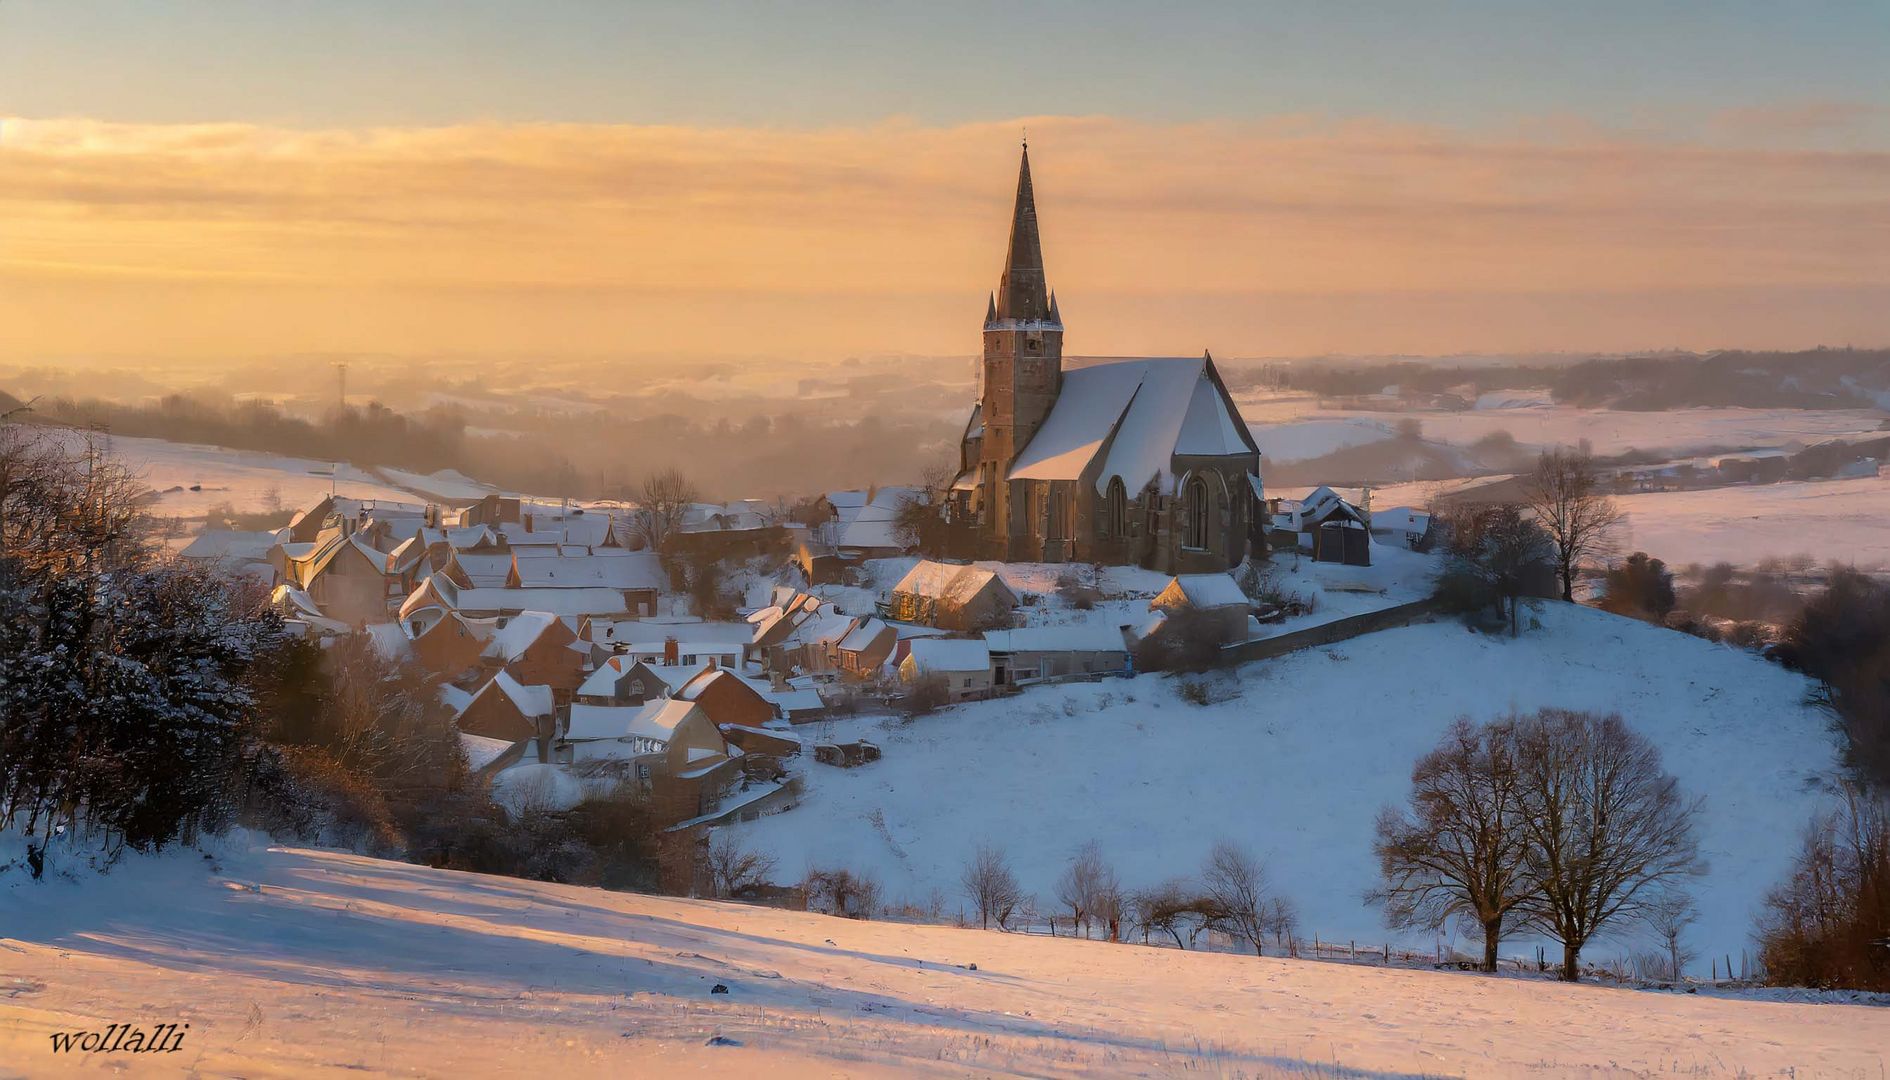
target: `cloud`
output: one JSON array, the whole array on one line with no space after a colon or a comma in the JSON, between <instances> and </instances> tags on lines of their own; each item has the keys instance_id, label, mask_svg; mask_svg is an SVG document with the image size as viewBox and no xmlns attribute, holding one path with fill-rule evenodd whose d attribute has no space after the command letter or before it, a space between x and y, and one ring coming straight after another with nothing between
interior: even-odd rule
<instances>
[{"instance_id":1,"label":"cloud","mask_svg":"<svg viewBox=\"0 0 1890 1080\"><path fill-rule=\"evenodd\" d=\"M306 310L322 296L395 290L438 312L441 340L455 337L464 306L446 295L524 306L556 293L606 298L649 319L653 339L678 336L660 323L666 297L748 296L771 324L718 327L729 349L768 348L771 336L810 348L827 332L837 348L952 348L930 307L951 296L974 308L995 279L1014 175L1017 122L935 127L897 120L858 129L794 130L545 124L307 130L238 124L132 125L82 119L0 120L0 212L9 224L0 277L77 304L88 282L118 298L135 282L254 292L204 310L246 348L260 347L270 310ZM1162 125L1105 117L1028 119L1050 275L1063 297L1257 296L1518 295L1775 290L1777 296L1890 285L1890 150L1636 136L1545 124L1543 134L1496 137L1407 125L1301 117ZM12 348L58 349L67 325L10 338ZM615 314L577 337L637 331ZM1721 132L1783 122L1778 118L1727 118ZM848 318L869 303L909 321ZM186 303L159 321L182 329L194 313ZM212 343L218 327L197 325L183 336ZM1250 322L1231 311L1223 324L1246 335ZM1235 350L1281 351L1243 339ZM558 306L582 320L584 300Z\"/></svg>"}]
</instances>

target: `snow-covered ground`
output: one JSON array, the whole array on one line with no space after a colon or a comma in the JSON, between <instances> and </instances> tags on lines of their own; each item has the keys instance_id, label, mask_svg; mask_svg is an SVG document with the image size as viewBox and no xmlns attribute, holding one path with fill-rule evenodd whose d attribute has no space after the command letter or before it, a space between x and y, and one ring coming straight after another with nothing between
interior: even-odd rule
<instances>
[{"instance_id":1,"label":"snow-covered ground","mask_svg":"<svg viewBox=\"0 0 1890 1080\"><path fill-rule=\"evenodd\" d=\"M1475 634L1448 620L1377 633L1209 677L1215 703L1202 707L1181 700L1178 680L1152 676L1030 689L1019 696L955 707L911 723L863 718L822 725L821 737L869 737L884 747L882 761L849 771L805 763L806 796L794 810L733 828L745 844L777 854L783 875L796 878L809 865L848 867L875 875L889 897L923 903L935 888L956 901L962 864L980 841L1004 846L1026 890L1049 901L1055 879L1077 846L1095 839L1131 888L1194 872L1215 840L1233 838L1267 859L1275 881L1298 906L1306 936L1433 948L1433 937L1390 934L1362 897L1377 879L1371 848L1374 815L1407 792L1410 767L1455 718L1555 706L1618 712L1660 746L1669 770L1706 801L1699 832L1708 870L1696 885L1702 916L1691 937L1704 958L1747 949L1759 900L1782 876L1835 763L1827 717L1804 704L1805 680L1749 654L1590 609L1545 603L1535 617L1542 626L1517 640ZM1593 961L1625 954L1632 943L1612 940L1592 946Z\"/></svg>"},{"instance_id":2,"label":"snow-covered ground","mask_svg":"<svg viewBox=\"0 0 1890 1080\"><path fill-rule=\"evenodd\" d=\"M56 1076L90 1068L162 1075L753 1076L1172 1075L1372 1077L1570 1075L1881 1076L1890 1046L1890 1010L1857 1005L1779 1003L1176 950L828 917L438 871L326 851L233 846L211 860L189 851L125 862L108 876L37 885L0 878L0 1059L8 1076ZM176 1055L55 1055L50 1035L117 1024L190 1024Z\"/></svg>"},{"instance_id":3,"label":"snow-covered ground","mask_svg":"<svg viewBox=\"0 0 1890 1080\"><path fill-rule=\"evenodd\" d=\"M1645 550L1674 566L1725 561L1747 566L1767 557L1808 554L1819 561L1836 560L1863 568L1890 569L1890 474L1855 479L1795 482L1628 495L1617 499L1629 518L1624 550Z\"/></svg>"},{"instance_id":4,"label":"snow-covered ground","mask_svg":"<svg viewBox=\"0 0 1890 1080\"><path fill-rule=\"evenodd\" d=\"M226 502L239 513L266 510L272 492L282 508L292 509L312 504L331 491L353 498L416 502L420 497L369 472L349 465L249 451L144 438L99 436L99 445L123 461L156 495L150 511L161 517L200 518L212 507ZM47 434L77 448L87 434L73 429L47 428Z\"/></svg>"},{"instance_id":5,"label":"snow-covered ground","mask_svg":"<svg viewBox=\"0 0 1890 1080\"><path fill-rule=\"evenodd\" d=\"M1507 432L1525 447L1576 445L1587 439L1596 454L1613 455L1635 449L1673 459L1721 448L1801 447L1834 438L1881 430L1886 413L1866 408L1817 410L1790 409L1698 408L1643 412L1553 405L1538 391L1518 390L1483 395L1469 410L1417 410L1323 409L1315 396L1291 393L1244 393L1236 401L1267 458L1282 462L1307 460L1350 446L1389 437L1400 422L1417 420L1425 438L1464 447L1496 432Z\"/></svg>"}]
</instances>

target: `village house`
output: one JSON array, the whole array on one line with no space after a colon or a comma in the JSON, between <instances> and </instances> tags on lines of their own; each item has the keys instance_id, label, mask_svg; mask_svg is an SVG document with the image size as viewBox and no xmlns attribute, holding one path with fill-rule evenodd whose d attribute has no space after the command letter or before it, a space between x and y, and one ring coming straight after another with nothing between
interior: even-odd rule
<instances>
[{"instance_id":1,"label":"village house","mask_svg":"<svg viewBox=\"0 0 1890 1080\"><path fill-rule=\"evenodd\" d=\"M1372 512L1370 519L1370 530L1375 540L1380 543L1403 546L1411 550L1426 550L1431 538L1432 515L1428 512L1408 507L1396 507Z\"/></svg>"},{"instance_id":2,"label":"village house","mask_svg":"<svg viewBox=\"0 0 1890 1080\"><path fill-rule=\"evenodd\" d=\"M525 612L508 619L494 631L482 654L485 662L506 672L524 685L549 687L558 703L566 702L581 683L589 666L589 645L581 640L567 620L546 612Z\"/></svg>"},{"instance_id":3,"label":"village house","mask_svg":"<svg viewBox=\"0 0 1890 1080\"><path fill-rule=\"evenodd\" d=\"M671 697L697 703L720 729L736 726L759 728L778 718L779 710L745 679L734 672L722 668L707 667L672 692Z\"/></svg>"},{"instance_id":4,"label":"village house","mask_svg":"<svg viewBox=\"0 0 1890 1080\"><path fill-rule=\"evenodd\" d=\"M548 760L549 741L553 733L555 710L551 688L547 686L525 685L501 670L474 693L454 719L460 732L511 742L537 740L537 756L540 761Z\"/></svg>"},{"instance_id":5,"label":"village house","mask_svg":"<svg viewBox=\"0 0 1890 1080\"><path fill-rule=\"evenodd\" d=\"M889 619L964 632L1008 626L1020 600L991 567L921 560L893 588L883 611Z\"/></svg>"},{"instance_id":6,"label":"village house","mask_svg":"<svg viewBox=\"0 0 1890 1080\"><path fill-rule=\"evenodd\" d=\"M854 620L853 624L834 645L835 665L844 677L856 681L869 681L878 677L893 652L899 638L894 628L877 618L861 617Z\"/></svg>"},{"instance_id":7,"label":"village house","mask_svg":"<svg viewBox=\"0 0 1890 1080\"><path fill-rule=\"evenodd\" d=\"M1229 574L1176 575L1150 602L1149 609L1159 615L1154 625L1144 628L1141 635L1145 637L1157 630L1162 620L1190 611L1204 613L1218 643L1226 643L1245 640L1248 635L1251 602Z\"/></svg>"},{"instance_id":8,"label":"village house","mask_svg":"<svg viewBox=\"0 0 1890 1080\"><path fill-rule=\"evenodd\" d=\"M622 777L647 791L653 822L661 828L711 812L723 791L739 778L739 750L730 746L699 703L678 699L665 699L634 708L574 705L554 756L575 765L611 763Z\"/></svg>"},{"instance_id":9,"label":"village house","mask_svg":"<svg viewBox=\"0 0 1890 1080\"><path fill-rule=\"evenodd\" d=\"M951 516L982 557L1010 561L1134 563L1174 573L1224 570L1237 565L1265 541L1260 514L1260 453L1211 358L1092 360L1066 371L1063 361L1064 326L1055 296L1047 290L1027 149L1022 157L1005 267L985 314L981 393L961 439L960 472L952 487Z\"/></svg>"},{"instance_id":10,"label":"village house","mask_svg":"<svg viewBox=\"0 0 1890 1080\"><path fill-rule=\"evenodd\" d=\"M407 632L415 659L422 667L451 681L480 666L485 656L487 645L498 630L497 619L472 619L455 612L446 612L443 617L413 624L401 622L402 629Z\"/></svg>"},{"instance_id":11,"label":"village house","mask_svg":"<svg viewBox=\"0 0 1890 1080\"><path fill-rule=\"evenodd\" d=\"M667 696L676 687L703 670L703 666L667 668L623 654L615 654L601 660L574 693L573 702L595 705L639 706L651 700Z\"/></svg>"},{"instance_id":12,"label":"village house","mask_svg":"<svg viewBox=\"0 0 1890 1080\"><path fill-rule=\"evenodd\" d=\"M279 531L248 531L225 529L207 529L196 536L178 554L180 559L225 575L249 577L269 587L277 583L277 572L270 555L279 542Z\"/></svg>"},{"instance_id":13,"label":"village house","mask_svg":"<svg viewBox=\"0 0 1890 1080\"><path fill-rule=\"evenodd\" d=\"M326 617L357 625L387 621L389 613L410 590L424 550L410 540L391 553L374 547L367 532L331 527L323 530L313 542L278 545L270 555L278 580L304 591Z\"/></svg>"},{"instance_id":14,"label":"village house","mask_svg":"<svg viewBox=\"0 0 1890 1080\"><path fill-rule=\"evenodd\" d=\"M989 654L994 686L1000 688L1111 674L1126 674L1130 668L1130 653L1123 629L1098 622L1064 626L1046 626L990 631L983 635Z\"/></svg>"},{"instance_id":15,"label":"village house","mask_svg":"<svg viewBox=\"0 0 1890 1080\"><path fill-rule=\"evenodd\" d=\"M889 486L871 489L827 492L816 501L811 515L815 523L804 533L795 533L795 558L811 585L841 582L845 569L868 559L893 557L904 553L908 546L897 526L897 517L904 504L926 500L926 493L915 487Z\"/></svg>"},{"instance_id":16,"label":"village house","mask_svg":"<svg viewBox=\"0 0 1890 1080\"><path fill-rule=\"evenodd\" d=\"M1330 488L1321 486L1299 500L1276 500L1271 513L1272 533L1277 546L1292 547L1312 555L1315 561L1369 566L1371 533L1367 517L1361 509L1341 497Z\"/></svg>"},{"instance_id":17,"label":"village house","mask_svg":"<svg viewBox=\"0 0 1890 1080\"><path fill-rule=\"evenodd\" d=\"M910 651L899 667L901 678L909 683L927 675L945 678L952 703L991 696L995 684L990 651L985 641L977 639L941 638L921 638L910 641Z\"/></svg>"}]
</instances>

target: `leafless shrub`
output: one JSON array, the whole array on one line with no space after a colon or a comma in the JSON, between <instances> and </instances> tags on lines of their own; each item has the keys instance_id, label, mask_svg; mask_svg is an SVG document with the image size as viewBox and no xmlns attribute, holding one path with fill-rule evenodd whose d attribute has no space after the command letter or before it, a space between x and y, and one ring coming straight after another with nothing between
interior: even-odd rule
<instances>
[{"instance_id":1,"label":"leafless shrub","mask_svg":"<svg viewBox=\"0 0 1890 1080\"><path fill-rule=\"evenodd\" d=\"M772 855L746 850L731 832L723 830L717 832L708 847L705 859L714 895L719 898L741 898L751 896L765 886L778 863Z\"/></svg>"},{"instance_id":2,"label":"leafless shrub","mask_svg":"<svg viewBox=\"0 0 1890 1080\"><path fill-rule=\"evenodd\" d=\"M943 673L927 671L920 673L907 684L904 694L899 699L898 707L901 714L910 719L929 714L950 703L950 688L949 677Z\"/></svg>"},{"instance_id":3,"label":"leafless shrub","mask_svg":"<svg viewBox=\"0 0 1890 1080\"><path fill-rule=\"evenodd\" d=\"M1884 946L1890 931L1890 801L1858 788L1848 788L1839 809L1816 818L1808 829L1790 877L1768 895L1760 927L1760 959L1770 981L1780 984L1890 991L1890 949Z\"/></svg>"},{"instance_id":4,"label":"leafless shrub","mask_svg":"<svg viewBox=\"0 0 1890 1080\"><path fill-rule=\"evenodd\" d=\"M810 868L803 880L802 893L807 910L860 920L870 919L879 909L880 887L870 876L841 868L830 869Z\"/></svg>"},{"instance_id":5,"label":"leafless shrub","mask_svg":"<svg viewBox=\"0 0 1890 1080\"><path fill-rule=\"evenodd\" d=\"M1188 607L1175 612L1165 619L1159 628L1136 644L1135 661L1137 671L1163 671L1196 672L1208 670L1220 662L1224 634L1221 623L1214 613Z\"/></svg>"}]
</instances>

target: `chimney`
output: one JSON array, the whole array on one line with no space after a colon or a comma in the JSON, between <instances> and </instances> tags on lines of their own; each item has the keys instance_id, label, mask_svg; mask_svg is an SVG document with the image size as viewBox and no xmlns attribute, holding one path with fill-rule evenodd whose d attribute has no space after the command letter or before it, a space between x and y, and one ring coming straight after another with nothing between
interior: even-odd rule
<instances>
[{"instance_id":1,"label":"chimney","mask_svg":"<svg viewBox=\"0 0 1890 1080\"><path fill-rule=\"evenodd\" d=\"M712 671L717 668L717 660L714 655L710 655L707 659L706 669Z\"/></svg>"},{"instance_id":2,"label":"chimney","mask_svg":"<svg viewBox=\"0 0 1890 1080\"><path fill-rule=\"evenodd\" d=\"M679 642L673 635L665 638L663 655L665 665L672 666L679 664Z\"/></svg>"},{"instance_id":3,"label":"chimney","mask_svg":"<svg viewBox=\"0 0 1890 1080\"><path fill-rule=\"evenodd\" d=\"M522 514L522 520L524 531L528 534L533 533L533 515L529 512Z\"/></svg>"}]
</instances>

